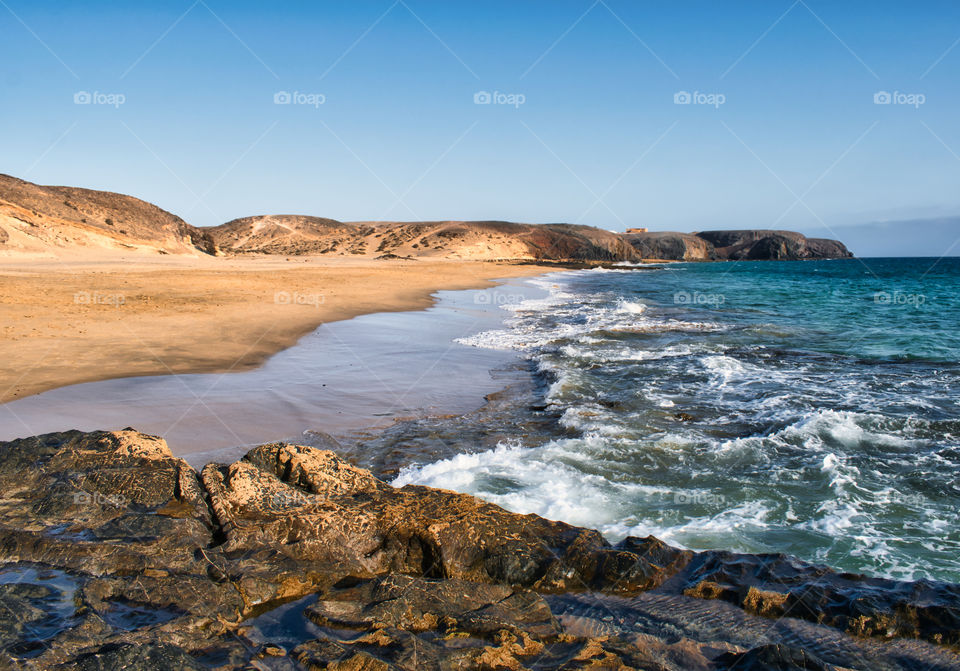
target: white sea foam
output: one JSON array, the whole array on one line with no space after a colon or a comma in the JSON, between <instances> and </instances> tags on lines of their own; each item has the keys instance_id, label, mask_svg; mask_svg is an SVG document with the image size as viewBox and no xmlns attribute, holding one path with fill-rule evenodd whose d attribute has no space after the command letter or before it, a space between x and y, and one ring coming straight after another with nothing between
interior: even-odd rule
<instances>
[{"instance_id":1,"label":"white sea foam","mask_svg":"<svg viewBox=\"0 0 960 671\"><path fill-rule=\"evenodd\" d=\"M559 282L553 277L530 279L531 284L548 292L548 296L502 305L503 309L513 314L505 320L505 328L491 330L457 339L458 343L475 347L506 350L516 350L531 353L562 340L582 340L587 343L592 342L596 334L604 332L660 333L676 331L703 332L727 330L728 326L715 322L699 322L648 316L648 305L642 302L620 299L611 307L600 296L571 292L565 283Z\"/></svg>"},{"instance_id":2,"label":"white sea foam","mask_svg":"<svg viewBox=\"0 0 960 671\"><path fill-rule=\"evenodd\" d=\"M786 537L806 556L833 564L855 556L864 558L841 566L904 578L931 566L928 559L912 562L909 545L948 557L960 547L951 522L955 513L939 498L918 496L915 483L932 474L956 471L955 457L928 446L956 439L941 429L934 439L924 413L942 408L935 395L920 399L916 386L904 390L891 385L885 371L870 377L851 362L835 362L794 351L773 352L755 338L796 338L795 330L773 324L742 327L731 338L701 337L733 326L690 316L710 313L662 304L638 291L618 297L613 279L600 272L595 285L583 281L588 272L535 280L547 296L503 307L509 312L502 328L459 341L469 345L522 351L549 382L544 398L559 427L576 436L525 449L519 442L402 471L394 484L414 482L469 492L514 510L597 528L611 540L651 533L670 543L694 548L727 547L751 551L782 549ZM917 413L909 420L885 411L887 403ZM690 414L682 423L673 407ZM937 379L942 388L953 378Z\"/></svg>"},{"instance_id":3,"label":"white sea foam","mask_svg":"<svg viewBox=\"0 0 960 671\"><path fill-rule=\"evenodd\" d=\"M589 452L581 440L573 441L556 441L539 448L528 449L516 444L501 444L496 449L480 453L460 455L423 466L403 468L392 484L399 487L408 484L418 484L470 493L519 513L534 513L547 518L595 528L615 524L623 513L625 503L640 497L672 497L672 490L662 487L633 483L614 482L601 475L591 473ZM601 439L594 437L596 445Z\"/></svg>"},{"instance_id":4,"label":"white sea foam","mask_svg":"<svg viewBox=\"0 0 960 671\"><path fill-rule=\"evenodd\" d=\"M624 299L619 299L616 309L617 312L623 314L629 314L638 315L644 313L648 307L645 304L637 301L628 301Z\"/></svg>"}]
</instances>

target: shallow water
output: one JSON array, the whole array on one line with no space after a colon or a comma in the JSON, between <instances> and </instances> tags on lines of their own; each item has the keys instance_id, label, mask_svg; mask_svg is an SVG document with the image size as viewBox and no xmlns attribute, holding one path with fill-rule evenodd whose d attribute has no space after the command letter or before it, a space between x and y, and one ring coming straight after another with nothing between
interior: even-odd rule
<instances>
[{"instance_id":1,"label":"shallow water","mask_svg":"<svg viewBox=\"0 0 960 671\"><path fill-rule=\"evenodd\" d=\"M532 280L550 295L508 306L508 326L460 339L473 346L522 352L545 382L542 411L555 425L535 435L510 435L515 418L483 416L482 422L501 437L497 445L405 467L395 484L417 483L469 492L512 509L597 528L614 541L627 535L653 534L670 543L696 549L726 548L752 552L781 551L844 569L907 579L931 577L960 582L960 438L960 259L683 264L652 271L585 271Z\"/></svg>"},{"instance_id":2,"label":"shallow water","mask_svg":"<svg viewBox=\"0 0 960 671\"><path fill-rule=\"evenodd\" d=\"M0 440L72 429L90 430L131 428L165 437L173 452L198 467L212 460L229 461L243 455L251 445L285 439L308 442L312 429L332 434L376 426L387 426L398 418L472 411L483 403L483 397L503 386L489 372L518 358L511 352L476 349L453 341L501 325L504 315L497 304L543 293L529 285L513 282L486 291L438 291L436 306L423 311L373 314L323 325L290 348L271 357L261 368L245 372L123 378L69 386L0 405Z\"/></svg>"}]
</instances>

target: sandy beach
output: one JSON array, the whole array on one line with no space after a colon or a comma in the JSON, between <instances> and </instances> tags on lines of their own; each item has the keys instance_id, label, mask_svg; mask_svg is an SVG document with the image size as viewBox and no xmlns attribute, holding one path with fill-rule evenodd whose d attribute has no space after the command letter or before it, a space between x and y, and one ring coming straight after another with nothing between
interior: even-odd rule
<instances>
[{"instance_id":1,"label":"sandy beach","mask_svg":"<svg viewBox=\"0 0 960 671\"><path fill-rule=\"evenodd\" d=\"M0 402L6 402L65 385L121 377L196 372L220 372L252 369L323 323L347 319L363 314L428 308L434 291L484 288L494 279L542 274L546 269L535 265L498 262L419 261L291 257L205 258L172 256L146 259L141 255L129 258L88 257L75 260L0 260L0 320L6 355L0 363Z\"/></svg>"}]
</instances>

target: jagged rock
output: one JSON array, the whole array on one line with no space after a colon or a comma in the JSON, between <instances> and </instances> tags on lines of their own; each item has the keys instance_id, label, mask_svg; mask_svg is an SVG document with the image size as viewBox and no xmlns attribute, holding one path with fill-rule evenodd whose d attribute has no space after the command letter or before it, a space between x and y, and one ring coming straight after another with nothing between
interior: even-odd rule
<instances>
[{"instance_id":1,"label":"jagged rock","mask_svg":"<svg viewBox=\"0 0 960 671\"><path fill-rule=\"evenodd\" d=\"M432 580L407 576L390 575L336 590L306 609L305 615L318 625L337 628L370 629L388 626L415 632L440 630L447 631L460 630L474 635L489 636L503 630L517 634L525 632L538 638L555 637L562 633L546 602L535 592L514 589L501 585L478 584L457 580Z\"/></svg>"},{"instance_id":2,"label":"jagged rock","mask_svg":"<svg viewBox=\"0 0 960 671\"><path fill-rule=\"evenodd\" d=\"M836 667L825 663L816 657L802 650L779 644L759 647L743 653L727 653L718 658L718 667L723 670L754 671L835 671Z\"/></svg>"},{"instance_id":3,"label":"jagged rock","mask_svg":"<svg viewBox=\"0 0 960 671\"><path fill-rule=\"evenodd\" d=\"M174 458L162 440L127 430L119 432L68 432L0 443L0 486L5 493L0 505L0 560L35 562L96 573L135 574L154 567L159 558L165 569L181 570L196 566L195 549L211 544L212 521L195 471L182 460Z\"/></svg>"},{"instance_id":4,"label":"jagged rock","mask_svg":"<svg viewBox=\"0 0 960 671\"><path fill-rule=\"evenodd\" d=\"M127 644L108 644L92 652L82 654L71 663L71 667L80 671L201 671L205 668L185 651L175 646L162 644L146 646Z\"/></svg>"},{"instance_id":5,"label":"jagged rock","mask_svg":"<svg viewBox=\"0 0 960 671\"><path fill-rule=\"evenodd\" d=\"M646 232L648 233L624 234L625 238L636 250L642 258L650 259L697 261L713 260L716 256L710 243L694 234L671 232Z\"/></svg>"},{"instance_id":6,"label":"jagged rock","mask_svg":"<svg viewBox=\"0 0 960 671\"><path fill-rule=\"evenodd\" d=\"M39 646L42 630L56 624L55 619L42 604L56 594L51 588L37 584L10 584L0 585L0 649L24 653L32 650Z\"/></svg>"},{"instance_id":7,"label":"jagged rock","mask_svg":"<svg viewBox=\"0 0 960 671\"><path fill-rule=\"evenodd\" d=\"M850 258L851 254L842 243L834 240L806 237L799 233L788 231L762 230L722 230L695 233L655 232L628 234L624 236L643 258L652 259L695 261L726 260L788 260Z\"/></svg>"},{"instance_id":8,"label":"jagged rock","mask_svg":"<svg viewBox=\"0 0 960 671\"><path fill-rule=\"evenodd\" d=\"M838 241L822 239L811 239L799 233L788 231L752 229L748 230L735 230L703 231L695 234L711 244L718 259L742 260L795 260L825 258L849 258L853 255Z\"/></svg>"},{"instance_id":9,"label":"jagged rock","mask_svg":"<svg viewBox=\"0 0 960 671\"><path fill-rule=\"evenodd\" d=\"M705 599L719 599L738 605L748 612L767 617L778 618L786 615L828 625L852 634L863 636L919 638L940 644L960 645L960 585L924 580L908 583L847 573L837 573L827 568L803 563L783 554L747 555L723 552L709 552L698 555L689 566L684 594Z\"/></svg>"},{"instance_id":10,"label":"jagged rock","mask_svg":"<svg viewBox=\"0 0 960 671\"><path fill-rule=\"evenodd\" d=\"M317 669L550 669L625 668L681 671L721 668L831 668L827 664L868 658L872 669L960 668L960 655L943 646L958 645L960 586L925 581L906 583L838 573L783 556L680 551L652 538L628 538L613 547L596 532L530 515L518 515L462 494L423 487L394 488L327 450L279 443L259 446L233 465L207 465L201 477L170 453L162 439L128 431L52 434L0 444L0 611L0 652L12 668L231 668L294 663ZM777 625L762 617L798 623L784 628L806 641L827 630L844 644L825 655L775 647ZM251 635L259 616L301 597L287 617L302 621L296 638ZM744 622L754 623L739 645L725 640L746 629ZM737 629L704 625L716 615ZM840 632L872 637L864 642Z\"/></svg>"},{"instance_id":11,"label":"jagged rock","mask_svg":"<svg viewBox=\"0 0 960 671\"><path fill-rule=\"evenodd\" d=\"M519 636L503 630L490 641L458 637L441 637L425 640L406 631L385 627L347 641L315 640L300 645L294 652L295 659L306 668L313 670L363 670L436 671L451 669L502 670L536 669L547 670L611 669L657 671L668 671L668 667L653 660L641 649L629 643L603 639L589 639L560 636L547 645L524 633Z\"/></svg>"},{"instance_id":12,"label":"jagged rock","mask_svg":"<svg viewBox=\"0 0 960 671\"><path fill-rule=\"evenodd\" d=\"M682 566L692 554L669 548L653 538L613 548L596 532L530 515L517 515L467 495L415 485L396 489L339 459L333 453L302 446L275 444L254 449L242 460L229 466L207 465L201 476L226 539L223 551L230 553L268 547L297 561L340 565L345 573L368 577L390 571L431 577L519 585L548 590L596 588L632 591L653 588Z\"/></svg>"}]
</instances>

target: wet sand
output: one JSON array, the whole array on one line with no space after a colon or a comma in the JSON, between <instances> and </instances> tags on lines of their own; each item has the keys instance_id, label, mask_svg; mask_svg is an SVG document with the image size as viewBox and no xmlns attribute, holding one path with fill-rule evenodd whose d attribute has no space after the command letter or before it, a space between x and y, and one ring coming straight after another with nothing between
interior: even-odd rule
<instances>
[{"instance_id":1,"label":"wet sand","mask_svg":"<svg viewBox=\"0 0 960 671\"><path fill-rule=\"evenodd\" d=\"M164 256L147 258L142 255L125 259L81 258L74 260L0 260L0 404L66 385L117 378L188 373L234 372L255 369L272 355L287 348L320 325L373 313L420 310L431 306L434 291L490 287L492 279L535 275L549 270L535 265L501 262L419 261L288 257L207 258Z\"/></svg>"},{"instance_id":2,"label":"wet sand","mask_svg":"<svg viewBox=\"0 0 960 671\"><path fill-rule=\"evenodd\" d=\"M503 388L503 368L518 361L516 353L459 345L454 340L500 326L508 313L500 308L504 296L516 301L544 293L517 278L492 289L437 292L436 305L425 310L371 314L320 326L293 346L269 358L262 367L243 372L121 378L63 387L0 405L0 440L64 430L116 430L131 426L148 433L163 436L173 452L198 468L211 461L228 462L238 459L253 445L281 440L324 447L325 433L341 436L354 430L383 428L400 419L467 413L483 405L485 396Z\"/></svg>"}]
</instances>

